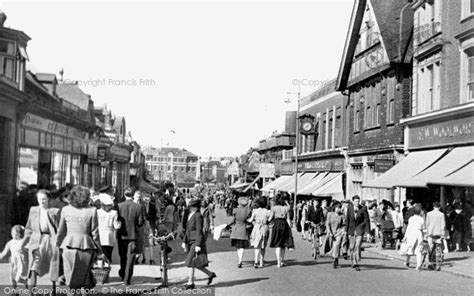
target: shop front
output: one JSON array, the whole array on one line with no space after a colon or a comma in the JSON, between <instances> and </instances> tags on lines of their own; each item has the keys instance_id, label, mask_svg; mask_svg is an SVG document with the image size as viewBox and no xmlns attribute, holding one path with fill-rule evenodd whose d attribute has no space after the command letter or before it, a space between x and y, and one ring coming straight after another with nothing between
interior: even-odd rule
<instances>
[{"instance_id":1,"label":"shop front","mask_svg":"<svg viewBox=\"0 0 474 296\"><path fill-rule=\"evenodd\" d=\"M115 191L116 197L122 198L125 188L129 186L130 180L130 155L133 150L133 146L125 144L116 143L109 147L108 155L108 159L109 163L107 169L110 182L109 184Z\"/></svg>"},{"instance_id":2,"label":"shop front","mask_svg":"<svg viewBox=\"0 0 474 296\"><path fill-rule=\"evenodd\" d=\"M19 148L18 153L17 182L17 186L36 185L40 188L47 188L54 187L59 188L69 184L73 185L78 184L85 184L86 180L84 178L87 174L87 168L86 164L88 149L88 133L67 125L28 112L20 125L18 139Z\"/></svg>"}]
</instances>

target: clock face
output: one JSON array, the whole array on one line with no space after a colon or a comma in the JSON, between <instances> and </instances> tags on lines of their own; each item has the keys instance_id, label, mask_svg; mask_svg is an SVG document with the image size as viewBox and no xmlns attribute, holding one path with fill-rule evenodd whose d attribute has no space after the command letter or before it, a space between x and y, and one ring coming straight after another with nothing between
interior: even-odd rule
<instances>
[{"instance_id":1,"label":"clock face","mask_svg":"<svg viewBox=\"0 0 474 296\"><path fill-rule=\"evenodd\" d=\"M304 131L310 131L312 128L312 124L309 122L305 122L302 127Z\"/></svg>"}]
</instances>

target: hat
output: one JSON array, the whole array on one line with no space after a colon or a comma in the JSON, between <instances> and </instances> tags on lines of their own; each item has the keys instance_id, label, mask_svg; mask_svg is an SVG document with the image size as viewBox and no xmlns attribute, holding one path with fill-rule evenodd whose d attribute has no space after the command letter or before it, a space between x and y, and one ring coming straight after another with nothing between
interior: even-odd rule
<instances>
[{"instance_id":1,"label":"hat","mask_svg":"<svg viewBox=\"0 0 474 296\"><path fill-rule=\"evenodd\" d=\"M99 199L101 203L101 204L106 205L113 205L113 198L109 195L104 193L100 193L102 194L99 194Z\"/></svg>"},{"instance_id":2,"label":"hat","mask_svg":"<svg viewBox=\"0 0 474 296\"><path fill-rule=\"evenodd\" d=\"M238 202L238 204L242 206L246 206L248 203L248 199L245 197L239 197Z\"/></svg>"},{"instance_id":3,"label":"hat","mask_svg":"<svg viewBox=\"0 0 474 296\"><path fill-rule=\"evenodd\" d=\"M189 203L189 207L195 207L199 208L201 205L201 200L197 199L193 199L195 200L191 200Z\"/></svg>"},{"instance_id":4,"label":"hat","mask_svg":"<svg viewBox=\"0 0 474 296\"><path fill-rule=\"evenodd\" d=\"M108 186L104 186L102 187L98 190L100 193L104 193L110 190L110 187Z\"/></svg>"}]
</instances>

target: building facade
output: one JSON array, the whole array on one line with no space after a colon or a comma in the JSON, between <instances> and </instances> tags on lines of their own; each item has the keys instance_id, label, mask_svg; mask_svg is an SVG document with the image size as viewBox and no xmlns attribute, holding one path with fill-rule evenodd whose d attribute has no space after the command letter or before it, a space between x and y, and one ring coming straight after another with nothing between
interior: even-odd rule
<instances>
[{"instance_id":1,"label":"building facade","mask_svg":"<svg viewBox=\"0 0 474 296\"><path fill-rule=\"evenodd\" d=\"M157 182L173 182L179 187L184 186L188 187L195 184L197 178L198 164L198 156L184 149L167 147L157 148L147 146L149 147L143 147L143 152L145 156L145 164L151 178L152 179Z\"/></svg>"},{"instance_id":2,"label":"building facade","mask_svg":"<svg viewBox=\"0 0 474 296\"><path fill-rule=\"evenodd\" d=\"M401 121L405 129L405 149L411 153L429 153L433 151L446 151L441 161L450 157L462 150L467 151L465 157L456 157L450 164L461 160L460 166L468 165L474 158L474 17L474 1L465 0L452 2L438 0L430 1L423 1L419 0L412 3L411 8L414 12L413 67L413 89L411 103L411 116ZM466 182L450 182L441 180L441 176L452 173L451 178L456 175L454 168L452 172L439 172L437 178L419 177L406 184L407 196L415 199L420 202L441 201L442 204L456 200L469 205L472 211L474 191L474 176L472 171L466 177ZM447 164L443 166L447 170L451 167Z\"/></svg>"},{"instance_id":3,"label":"building facade","mask_svg":"<svg viewBox=\"0 0 474 296\"><path fill-rule=\"evenodd\" d=\"M403 141L403 128L400 124L400 119L408 117L410 110L412 59L412 41L413 13L408 2L400 1L366 0L356 0L354 6L336 85L336 89L348 97L343 111L347 117L346 128L348 130L347 173L346 187L348 196L359 195L364 199L376 199L399 200L404 193L399 191L375 188L363 187L363 183L375 178L404 158Z\"/></svg>"}]
</instances>

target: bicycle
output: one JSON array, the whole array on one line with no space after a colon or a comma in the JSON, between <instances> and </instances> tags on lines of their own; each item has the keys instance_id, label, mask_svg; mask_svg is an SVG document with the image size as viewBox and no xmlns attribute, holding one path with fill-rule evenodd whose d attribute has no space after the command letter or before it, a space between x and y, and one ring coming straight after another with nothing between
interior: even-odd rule
<instances>
[{"instance_id":1,"label":"bicycle","mask_svg":"<svg viewBox=\"0 0 474 296\"><path fill-rule=\"evenodd\" d=\"M430 237L432 241L433 245L429 253L429 261L430 265L434 270L439 271L441 270L441 267L443 263L444 257L444 241L443 243L444 238L440 236L430 236Z\"/></svg>"},{"instance_id":2,"label":"bicycle","mask_svg":"<svg viewBox=\"0 0 474 296\"><path fill-rule=\"evenodd\" d=\"M317 260L319 256L320 249L319 238L318 233L319 235L319 226L314 224L315 223L311 223L310 232L311 242L312 258L314 258L314 260Z\"/></svg>"},{"instance_id":3,"label":"bicycle","mask_svg":"<svg viewBox=\"0 0 474 296\"><path fill-rule=\"evenodd\" d=\"M160 257L161 262L160 269L162 277L162 283L159 287L167 287L168 285L168 273L167 275L168 268L167 261L169 245L168 247L168 241L175 239L176 234L172 232L166 235L162 236L158 236L157 233L154 235L152 237L156 244L159 244L161 248L161 252Z\"/></svg>"}]
</instances>

